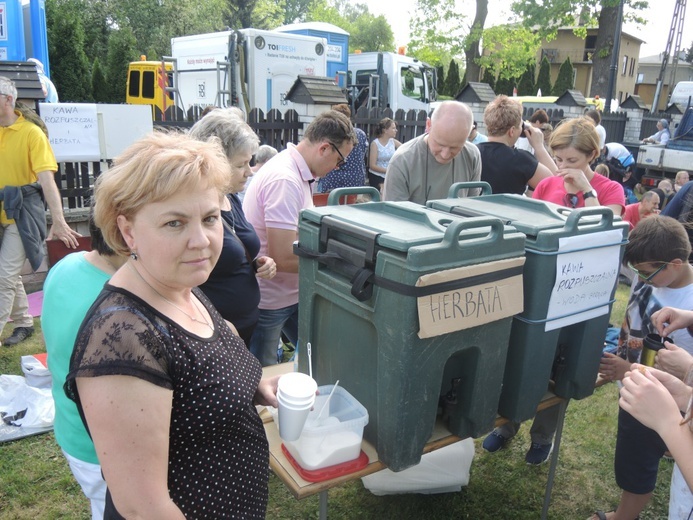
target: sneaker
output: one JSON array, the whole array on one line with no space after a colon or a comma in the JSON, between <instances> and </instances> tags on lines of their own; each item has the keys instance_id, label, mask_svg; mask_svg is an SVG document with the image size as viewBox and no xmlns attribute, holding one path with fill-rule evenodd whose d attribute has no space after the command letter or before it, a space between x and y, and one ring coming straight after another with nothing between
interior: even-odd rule
<instances>
[{"instance_id":1,"label":"sneaker","mask_svg":"<svg viewBox=\"0 0 693 520\"><path fill-rule=\"evenodd\" d=\"M530 448L526 454L525 459L526 463L532 465L539 465L547 461L552 451L553 444L544 444L532 443Z\"/></svg>"},{"instance_id":2,"label":"sneaker","mask_svg":"<svg viewBox=\"0 0 693 520\"><path fill-rule=\"evenodd\" d=\"M3 343L7 346L13 346L25 340L34 334L35 330L33 326L31 327L15 327L11 336L7 338Z\"/></svg>"},{"instance_id":3,"label":"sneaker","mask_svg":"<svg viewBox=\"0 0 693 520\"><path fill-rule=\"evenodd\" d=\"M486 451L490 453L496 452L504 447L506 443L509 439L503 436L494 430L485 438L482 444L482 448Z\"/></svg>"}]
</instances>

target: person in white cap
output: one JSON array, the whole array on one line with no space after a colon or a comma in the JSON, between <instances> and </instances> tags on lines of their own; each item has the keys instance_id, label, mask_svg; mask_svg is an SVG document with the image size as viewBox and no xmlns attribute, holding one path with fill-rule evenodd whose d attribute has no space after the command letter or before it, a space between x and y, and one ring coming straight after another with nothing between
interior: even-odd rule
<instances>
[{"instance_id":1,"label":"person in white cap","mask_svg":"<svg viewBox=\"0 0 693 520\"><path fill-rule=\"evenodd\" d=\"M36 67L38 74L40 80L42 85L45 98L44 102L51 103L58 103L59 99L56 87L52 82L49 77L45 75L44 68L43 64L38 59L34 58L29 58L27 61L34 63Z\"/></svg>"},{"instance_id":2,"label":"person in white cap","mask_svg":"<svg viewBox=\"0 0 693 520\"><path fill-rule=\"evenodd\" d=\"M669 128L669 122L665 119L660 119L657 123L657 132L651 136L647 138L643 139L643 143L666 144L670 140L671 136Z\"/></svg>"}]
</instances>

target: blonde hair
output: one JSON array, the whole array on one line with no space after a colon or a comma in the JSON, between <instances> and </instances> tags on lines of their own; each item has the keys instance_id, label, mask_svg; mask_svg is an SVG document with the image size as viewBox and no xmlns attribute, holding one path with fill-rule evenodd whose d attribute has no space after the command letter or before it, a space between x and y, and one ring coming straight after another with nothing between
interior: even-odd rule
<instances>
[{"instance_id":1,"label":"blonde hair","mask_svg":"<svg viewBox=\"0 0 693 520\"><path fill-rule=\"evenodd\" d=\"M584 117L561 121L557 126L551 136L550 141L550 147L554 151L572 147L588 156L591 161L600 155L599 138L594 125L591 121Z\"/></svg>"},{"instance_id":2,"label":"blonde hair","mask_svg":"<svg viewBox=\"0 0 693 520\"><path fill-rule=\"evenodd\" d=\"M522 122L522 106L520 102L505 95L499 95L492 101L487 106L484 112L484 120L488 135L495 137L504 135L510 128L520 126Z\"/></svg>"},{"instance_id":3,"label":"blonde hair","mask_svg":"<svg viewBox=\"0 0 693 520\"><path fill-rule=\"evenodd\" d=\"M597 173L608 178L610 175L610 170L608 166L608 165L602 163L597 165L594 169L595 173Z\"/></svg>"},{"instance_id":4,"label":"blonde hair","mask_svg":"<svg viewBox=\"0 0 693 520\"><path fill-rule=\"evenodd\" d=\"M131 252L117 226L117 216L122 215L131 220L143 206L151 203L163 201L177 194L202 189L216 189L221 199L228 190L231 174L230 165L218 141L201 142L186 134L154 132L130 145L114 162L114 166L98 177L94 189L94 222L101 230L107 245L118 254L127 255Z\"/></svg>"}]
</instances>

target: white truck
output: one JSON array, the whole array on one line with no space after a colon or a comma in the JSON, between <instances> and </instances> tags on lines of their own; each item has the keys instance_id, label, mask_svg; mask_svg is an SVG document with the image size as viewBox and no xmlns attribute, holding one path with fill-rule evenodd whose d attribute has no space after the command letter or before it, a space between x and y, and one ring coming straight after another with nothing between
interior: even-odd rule
<instances>
[{"instance_id":1,"label":"white truck","mask_svg":"<svg viewBox=\"0 0 693 520\"><path fill-rule=\"evenodd\" d=\"M364 106L369 108L376 107L384 108L389 107L394 111L401 109L408 110L412 109L429 110L431 102L437 99L436 87L437 79L435 68L415 58L392 52L366 52L349 54L348 67L348 83L354 109Z\"/></svg>"},{"instance_id":2,"label":"white truck","mask_svg":"<svg viewBox=\"0 0 693 520\"><path fill-rule=\"evenodd\" d=\"M283 112L293 107L284 97L299 75L325 76L327 72L326 39L317 37L252 29L236 30L171 38L171 56L164 56L161 62L143 61L129 63L127 103L152 105L155 118L159 112L167 119L174 119L173 110L188 120L195 120L206 106L237 106L246 112L253 108L259 108L265 111L276 108ZM153 66L157 71L147 73L147 68Z\"/></svg>"}]
</instances>

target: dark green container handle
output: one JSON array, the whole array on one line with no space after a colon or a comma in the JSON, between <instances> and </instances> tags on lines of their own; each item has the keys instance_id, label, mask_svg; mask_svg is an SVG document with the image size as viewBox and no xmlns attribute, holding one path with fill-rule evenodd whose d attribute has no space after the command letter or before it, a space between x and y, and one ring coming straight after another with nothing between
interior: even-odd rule
<instances>
[{"instance_id":1,"label":"dark green container handle","mask_svg":"<svg viewBox=\"0 0 693 520\"><path fill-rule=\"evenodd\" d=\"M370 195L372 197L372 201L377 202L381 201L381 196L379 191L375 187L361 186L357 186L355 187L350 187L338 188L331 191L328 196L327 205L339 205L339 199L344 196L354 194Z\"/></svg>"},{"instance_id":2,"label":"dark green container handle","mask_svg":"<svg viewBox=\"0 0 693 520\"><path fill-rule=\"evenodd\" d=\"M441 247L445 249L455 247L462 249L470 244L461 244L459 238L462 231L482 227L490 226L491 230L487 237L476 240L474 245L493 244L504 238L504 224L500 219L493 217L472 217L462 220L455 220L450 223L446 230L443 238L441 242Z\"/></svg>"},{"instance_id":3,"label":"dark green container handle","mask_svg":"<svg viewBox=\"0 0 693 520\"><path fill-rule=\"evenodd\" d=\"M581 218L591 216L601 216L599 223L595 225L597 229L607 230L612 228L614 215L612 209L604 206L598 206L600 207L579 208L572 210L568 216L565 227L566 231L577 233L578 231L578 225Z\"/></svg>"},{"instance_id":4,"label":"dark green container handle","mask_svg":"<svg viewBox=\"0 0 693 520\"><path fill-rule=\"evenodd\" d=\"M492 189L489 183L482 181L476 182L460 182L452 184L449 190L448 194L448 198L458 198L458 194L459 190L463 189L482 188L482 196L492 194Z\"/></svg>"}]
</instances>

